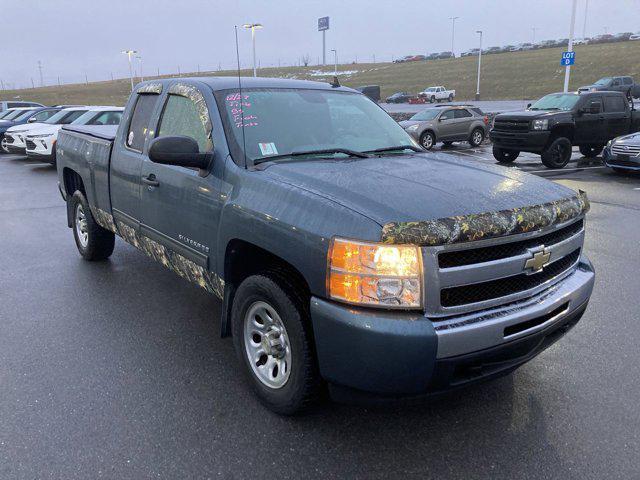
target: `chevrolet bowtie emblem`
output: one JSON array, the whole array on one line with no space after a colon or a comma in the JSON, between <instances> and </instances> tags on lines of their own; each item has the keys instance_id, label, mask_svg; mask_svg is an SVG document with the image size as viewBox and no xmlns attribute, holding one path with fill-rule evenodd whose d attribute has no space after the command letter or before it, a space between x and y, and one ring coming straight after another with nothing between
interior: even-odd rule
<instances>
[{"instance_id":1,"label":"chevrolet bowtie emblem","mask_svg":"<svg viewBox=\"0 0 640 480\"><path fill-rule=\"evenodd\" d=\"M526 261L524 269L529 273L536 273L542 271L549 261L551 255L549 251L544 250L532 253L532 257Z\"/></svg>"}]
</instances>

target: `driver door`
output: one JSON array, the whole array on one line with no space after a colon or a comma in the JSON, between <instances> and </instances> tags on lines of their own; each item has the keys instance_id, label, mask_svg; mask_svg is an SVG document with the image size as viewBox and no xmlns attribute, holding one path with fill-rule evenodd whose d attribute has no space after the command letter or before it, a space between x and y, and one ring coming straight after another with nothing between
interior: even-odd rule
<instances>
[{"instance_id":1,"label":"driver door","mask_svg":"<svg viewBox=\"0 0 640 480\"><path fill-rule=\"evenodd\" d=\"M150 161L147 153L142 163L141 180L141 233L146 236L208 271L214 270L214 262L209 259L214 258L220 205L219 185L217 179L208 172L179 166L158 164ZM156 130L156 137L169 136L189 136L197 141L201 153L212 151L213 147L210 116L204 96L194 85L180 83L172 86L166 96Z\"/></svg>"}]
</instances>

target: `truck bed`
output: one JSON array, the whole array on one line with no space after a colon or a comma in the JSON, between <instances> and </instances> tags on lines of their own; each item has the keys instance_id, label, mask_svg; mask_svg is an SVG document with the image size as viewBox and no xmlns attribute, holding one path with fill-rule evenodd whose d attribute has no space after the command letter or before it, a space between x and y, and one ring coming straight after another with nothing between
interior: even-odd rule
<instances>
[{"instance_id":1,"label":"truck bed","mask_svg":"<svg viewBox=\"0 0 640 480\"><path fill-rule=\"evenodd\" d=\"M64 172L68 168L78 173L84 179L91 179L84 186L89 203L92 207L92 210L96 209L111 214L111 204L109 190L109 170L112 149L118 127L110 125L106 126L78 126L66 125L59 132L57 143L57 167L59 172ZM94 211L95 216L100 214Z\"/></svg>"}]
</instances>

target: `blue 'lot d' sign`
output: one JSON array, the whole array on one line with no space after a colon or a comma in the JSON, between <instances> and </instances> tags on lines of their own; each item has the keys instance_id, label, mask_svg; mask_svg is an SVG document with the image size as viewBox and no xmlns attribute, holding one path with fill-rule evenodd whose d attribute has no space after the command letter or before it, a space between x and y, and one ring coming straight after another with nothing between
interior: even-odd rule
<instances>
[{"instance_id":1,"label":"blue 'lot d' sign","mask_svg":"<svg viewBox=\"0 0 640 480\"><path fill-rule=\"evenodd\" d=\"M575 52L573 51L569 51L567 52L563 52L562 55L560 63L561 66L569 66L574 65L575 61Z\"/></svg>"}]
</instances>

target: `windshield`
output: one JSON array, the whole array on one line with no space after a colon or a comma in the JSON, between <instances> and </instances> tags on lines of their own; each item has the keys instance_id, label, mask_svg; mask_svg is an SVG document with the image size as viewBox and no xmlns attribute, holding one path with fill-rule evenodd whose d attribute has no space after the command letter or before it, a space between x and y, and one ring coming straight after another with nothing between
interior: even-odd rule
<instances>
[{"instance_id":1,"label":"windshield","mask_svg":"<svg viewBox=\"0 0 640 480\"><path fill-rule=\"evenodd\" d=\"M0 119L2 119L9 115L9 114L13 112L13 110L7 110L0 112Z\"/></svg>"},{"instance_id":2,"label":"windshield","mask_svg":"<svg viewBox=\"0 0 640 480\"><path fill-rule=\"evenodd\" d=\"M75 120L88 110L61 110L54 115L47 119L44 123L57 125L58 124L68 124Z\"/></svg>"},{"instance_id":3,"label":"windshield","mask_svg":"<svg viewBox=\"0 0 640 480\"><path fill-rule=\"evenodd\" d=\"M596 85L601 86L606 85L611 82L612 78L610 77L607 77L600 79L593 84Z\"/></svg>"},{"instance_id":4,"label":"windshield","mask_svg":"<svg viewBox=\"0 0 640 480\"><path fill-rule=\"evenodd\" d=\"M34 111L30 110L26 111L23 111L21 115L20 115L13 120L17 121L22 121L27 119L34 114Z\"/></svg>"},{"instance_id":5,"label":"windshield","mask_svg":"<svg viewBox=\"0 0 640 480\"><path fill-rule=\"evenodd\" d=\"M409 119L412 120L419 120L417 121L431 120L435 118L442 110L432 109L427 109L417 113Z\"/></svg>"},{"instance_id":6,"label":"windshield","mask_svg":"<svg viewBox=\"0 0 640 480\"><path fill-rule=\"evenodd\" d=\"M2 119L7 120L13 120L22 115L25 113L25 110L14 110L5 117Z\"/></svg>"},{"instance_id":7,"label":"windshield","mask_svg":"<svg viewBox=\"0 0 640 480\"><path fill-rule=\"evenodd\" d=\"M242 89L242 103L237 89L217 92L216 98L224 118L225 130L235 159L242 158L243 143L246 156L252 160L260 159L271 156L318 150L338 149L362 152L398 146L415 145L414 141L390 116L364 95L340 91L305 89ZM324 156L345 155L340 153L331 153Z\"/></svg>"},{"instance_id":8,"label":"windshield","mask_svg":"<svg viewBox=\"0 0 640 480\"><path fill-rule=\"evenodd\" d=\"M430 87L424 90L426 92L434 92L436 91L436 87Z\"/></svg>"},{"instance_id":9,"label":"windshield","mask_svg":"<svg viewBox=\"0 0 640 480\"><path fill-rule=\"evenodd\" d=\"M578 101L580 97L576 94L551 94L545 96L533 104L530 108L530 110L571 110Z\"/></svg>"},{"instance_id":10,"label":"windshield","mask_svg":"<svg viewBox=\"0 0 640 480\"><path fill-rule=\"evenodd\" d=\"M102 110L100 111L88 111L80 116L72 122L75 125L118 125L121 119L122 112L118 110Z\"/></svg>"}]
</instances>

